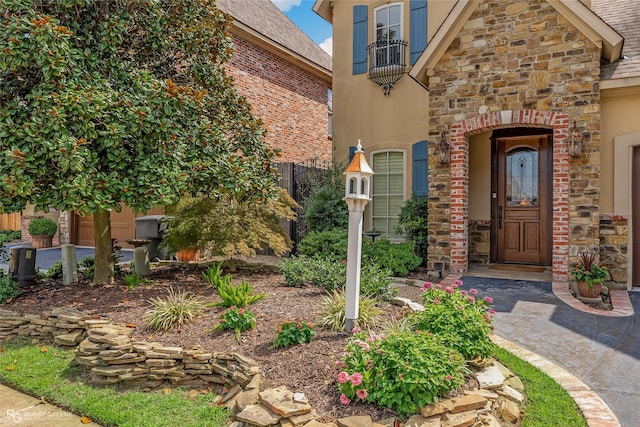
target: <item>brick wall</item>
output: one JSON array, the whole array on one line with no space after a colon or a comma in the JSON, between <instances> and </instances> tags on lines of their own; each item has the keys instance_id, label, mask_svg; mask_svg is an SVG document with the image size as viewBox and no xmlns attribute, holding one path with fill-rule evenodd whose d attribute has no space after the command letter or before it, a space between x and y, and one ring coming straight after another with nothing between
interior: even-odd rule
<instances>
[{"instance_id":1,"label":"brick wall","mask_svg":"<svg viewBox=\"0 0 640 427\"><path fill-rule=\"evenodd\" d=\"M540 127L553 129L553 201L553 262L554 280L567 280L567 259L569 255L574 257L582 250L599 244L600 101L599 94L599 76L600 50L544 0L516 1L485 0L481 2L440 60L429 80L430 99L429 108L429 134L434 141L443 129L451 130L451 166L438 165L434 151L430 146L429 190L430 194L429 221L431 244L428 263L430 269L442 265L447 268L454 264L453 270L466 270L469 252L468 197L468 137L472 134L499 127ZM586 138L582 158L568 159L566 147L570 121L575 119Z\"/></svg>"},{"instance_id":2,"label":"brick wall","mask_svg":"<svg viewBox=\"0 0 640 427\"><path fill-rule=\"evenodd\" d=\"M234 78L237 90L246 97L252 106L254 115L262 119L267 130L266 141L269 147L282 149L282 155L277 161L299 163L314 157L331 162L332 154L332 143L328 136L328 119L327 94L330 84L311 73L235 35L234 40L234 56L227 66L227 73Z\"/></svg>"}]
</instances>

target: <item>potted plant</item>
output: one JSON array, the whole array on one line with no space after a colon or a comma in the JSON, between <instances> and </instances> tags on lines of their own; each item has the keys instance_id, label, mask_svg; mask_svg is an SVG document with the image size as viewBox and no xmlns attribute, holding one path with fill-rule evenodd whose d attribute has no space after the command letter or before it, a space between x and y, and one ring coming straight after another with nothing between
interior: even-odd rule
<instances>
[{"instance_id":1,"label":"potted plant","mask_svg":"<svg viewBox=\"0 0 640 427\"><path fill-rule=\"evenodd\" d=\"M580 262L577 266L573 267L570 271L574 278L576 279L578 291L581 297L594 298L600 294L603 284L607 276L607 268L599 265L596 261L596 254L592 252L584 252L580 254Z\"/></svg>"},{"instance_id":2,"label":"potted plant","mask_svg":"<svg viewBox=\"0 0 640 427\"><path fill-rule=\"evenodd\" d=\"M28 231L32 238L32 244L34 248L48 248L52 247L52 239L57 231L57 224L49 218L38 217L32 219L29 223Z\"/></svg>"}]
</instances>

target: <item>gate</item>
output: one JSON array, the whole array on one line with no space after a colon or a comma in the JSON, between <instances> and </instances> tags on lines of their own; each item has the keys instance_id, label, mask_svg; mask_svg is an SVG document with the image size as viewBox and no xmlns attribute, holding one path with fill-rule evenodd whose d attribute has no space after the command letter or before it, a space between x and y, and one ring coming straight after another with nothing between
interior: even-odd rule
<instances>
[{"instance_id":1,"label":"gate","mask_svg":"<svg viewBox=\"0 0 640 427\"><path fill-rule=\"evenodd\" d=\"M307 225L305 220L301 218L305 210L305 201L311 194L313 183L323 176L326 170L331 166L331 162L326 161L315 158L312 158L302 163L296 164L291 162L278 164L278 168L281 178L279 186L287 190L288 194L301 206L296 210L297 220L293 221L283 221L283 226L293 243L293 251L295 254L297 245L305 234L307 229Z\"/></svg>"}]
</instances>

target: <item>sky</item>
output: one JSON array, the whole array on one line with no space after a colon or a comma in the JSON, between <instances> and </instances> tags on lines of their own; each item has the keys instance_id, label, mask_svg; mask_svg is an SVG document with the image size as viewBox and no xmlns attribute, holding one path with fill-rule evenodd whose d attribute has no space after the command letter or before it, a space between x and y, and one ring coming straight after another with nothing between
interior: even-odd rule
<instances>
[{"instance_id":1,"label":"sky","mask_svg":"<svg viewBox=\"0 0 640 427\"><path fill-rule=\"evenodd\" d=\"M314 41L330 55L332 55L332 29L331 25L312 10L315 0L270 0L283 12L300 28Z\"/></svg>"}]
</instances>

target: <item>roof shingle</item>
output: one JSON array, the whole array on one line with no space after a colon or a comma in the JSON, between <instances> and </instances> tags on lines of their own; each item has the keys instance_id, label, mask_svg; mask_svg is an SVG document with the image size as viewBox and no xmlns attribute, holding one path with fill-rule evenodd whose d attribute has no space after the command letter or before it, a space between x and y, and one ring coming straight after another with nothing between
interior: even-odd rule
<instances>
[{"instance_id":1,"label":"roof shingle","mask_svg":"<svg viewBox=\"0 0 640 427\"><path fill-rule=\"evenodd\" d=\"M264 36L278 45L296 53L311 62L331 72L332 66L332 58L314 42L269 0L217 0L217 5L219 9L231 15L234 19Z\"/></svg>"}]
</instances>

